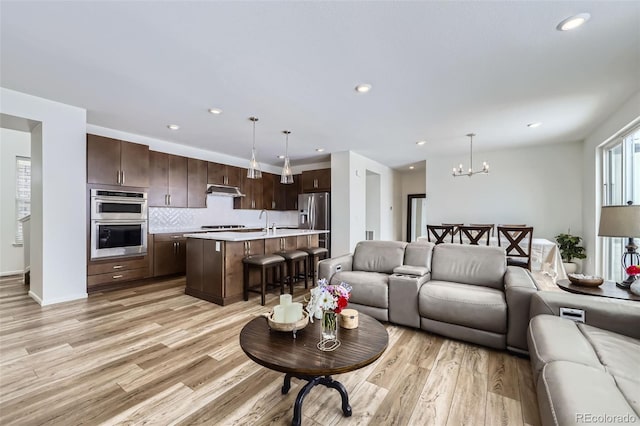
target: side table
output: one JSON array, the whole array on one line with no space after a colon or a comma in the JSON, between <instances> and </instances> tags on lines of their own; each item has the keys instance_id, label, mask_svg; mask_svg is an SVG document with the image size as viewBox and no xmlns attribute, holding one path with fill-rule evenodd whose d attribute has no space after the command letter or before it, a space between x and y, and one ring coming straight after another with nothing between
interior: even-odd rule
<instances>
[{"instance_id":1,"label":"side table","mask_svg":"<svg viewBox=\"0 0 640 426\"><path fill-rule=\"evenodd\" d=\"M567 279L557 280L557 285L563 290L573 293L596 296L618 299L640 301L640 297L632 293L628 290L617 287L615 282L611 281L605 281L600 286L594 287L581 286L572 283Z\"/></svg>"}]
</instances>

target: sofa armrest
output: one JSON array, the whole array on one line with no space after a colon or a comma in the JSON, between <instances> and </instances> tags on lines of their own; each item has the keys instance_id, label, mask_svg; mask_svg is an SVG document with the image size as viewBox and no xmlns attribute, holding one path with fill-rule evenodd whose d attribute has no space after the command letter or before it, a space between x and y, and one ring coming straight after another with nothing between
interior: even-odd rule
<instances>
[{"instance_id":1,"label":"sofa armrest","mask_svg":"<svg viewBox=\"0 0 640 426\"><path fill-rule=\"evenodd\" d=\"M332 276L337 272L342 271L351 271L352 269L353 255L351 254L344 255L320 261L318 265L318 279L326 279L328 284L329 282L330 284Z\"/></svg>"},{"instance_id":2,"label":"sofa armrest","mask_svg":"<svg viewBox=\"0 0 640 426\"><path fill-rule=\"evenodd\" d=\"M527 329L530 317L531 296L539 291L535 281L527 270L521 267L509 266L504 278L504 287L506 300L508 308L507 346L511 349L523 351L528 351L527 337Z\"/></svg>"},{"instance_id":3,"label":"sofa armrest","mask_svg":"<svg viewBox=\"0 0 640 426\"><path fill-rule=\"evenodd\" d=\"M422 285L430 279L430 274L427 273L421 276L399 274L395 273L389 277L388 296L389 294L388 314L390 322L420 329L419 298L419 292Z\"/></svg>"},{"instance_id":4,"label":"sofa armrest","mask_svg":"<svg viewBox=\"0 0 640 426\"><path fill-rule=\"evenodd\" d=\"M589 325L635 338L640 340L640 302L623 300L594 296L574 294L566 292L542 291L532 297L530 311L531 317L542 314L549 314L559 316L559 311L561 307L585 310L585 323Z\"/></svg>"}]
</instances>

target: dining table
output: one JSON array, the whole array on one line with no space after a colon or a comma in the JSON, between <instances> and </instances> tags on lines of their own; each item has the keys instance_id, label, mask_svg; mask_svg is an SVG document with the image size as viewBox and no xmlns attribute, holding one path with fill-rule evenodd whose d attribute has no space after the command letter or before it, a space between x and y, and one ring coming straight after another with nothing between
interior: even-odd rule
<instances>
[{"instance_id":1,"label":"dining table","mask_svg":"<svg viewBox=\"0 0 640 426\"><path fill-rule=\"evenodd\" d=\"M542 272L554 279L554 281L567 278L558 246L553 242L544 238L533 238L531 242L531 270ZM488 246L499 247L498 241L498 237L490 237ZM523 239L520 244L525 250L528 244L528 239ZM423 241L428 241L428 236L421 236L416 240ZM457 234L454 238L454 243L460 243L460 238ZM464 236L461 243L467 244L470 242ZM508 243L502 241L503 246ZM486 241L484 238L482 241Z\"/></svg>"}]
</instances>

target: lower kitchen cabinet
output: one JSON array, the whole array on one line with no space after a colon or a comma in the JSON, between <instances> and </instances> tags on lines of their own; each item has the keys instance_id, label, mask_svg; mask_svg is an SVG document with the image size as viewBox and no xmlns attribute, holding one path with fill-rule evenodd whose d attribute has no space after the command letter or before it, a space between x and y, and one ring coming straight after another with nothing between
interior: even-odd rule
<instances>
[{"instance_id":1,"label":"lower kitchen cabinet","mask_svg":"<svg viewBox=\"0 0 640 426\"><path fill-rule=\"evenodd\" d=\"M150 274L147 256L138 256L140 257L118 259L114 260L113 259L100 261L89 261L87 268L87 290L89 293L107 288L120 286L130 282L148 278Z\"/></svg>"},{"instance_id":2,"label":"lower kitchen cabinet","mask_svg":"<svg viewBox=\"0 0 640 426\"><path fill-rule=\"evenodd\" d=\"M186 271L186 239L181 232L173 234L155 234L153 245L153 265L154 263L153 274L154 277L176 274L184 274Z\"/></svg>"}]
</instances>

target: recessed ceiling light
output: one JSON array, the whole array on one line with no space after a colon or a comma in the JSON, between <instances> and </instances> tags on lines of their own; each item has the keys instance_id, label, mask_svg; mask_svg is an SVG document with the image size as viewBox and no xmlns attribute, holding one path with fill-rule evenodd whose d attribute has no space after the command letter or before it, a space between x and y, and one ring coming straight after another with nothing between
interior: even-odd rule
<instances>
[{"instance_id":1,"label":"recessed ceiling light","mask_svg":"<svg viewBox=\"0 0 640 426\"><path fill-rule=\"evenodd\" d=\"M355 87L355 90L360 93L366 93L370 91L372 87L370 84L360 84Z\"/></svg>"},{"instance_id":2,"label":"recessed ceiling light","mask_svg":"<svg viewBox=\"0 0 640 426\"><path fill-rule=\"evenodd\" d=\"M179 129L180 127L179 125L173 124L169 124L171 125L167 125L167 128L171 129L169 130L174 130L174 131Z\"/></svg>"},{"instance_id":3,"label":"recessed ceiling light","mask_svg":"<svg viewBox=\"0 0 640 426\"><path fill-rule=\"evenodd\" d=\"M278 155L277 158L279 159L283 159L286 157L283 155Z\"/></svg>"},{"instance_id":4,"label":"recessed ceiling light","mask_svg":"<svg viewBox=\"0 0 640 426\"><path fill-rule=\"evenodd\" d=\"M421 141L416 142L416 145L422 146L426 144L426 141L425 140L421 140Z\"/></svg>"},{"instance_id":5,"label":"recessed ceiling light","mask_svg":"<svg viewBox=\"0 0 640 426\"><path fill-rule=\"evenodd\" d=\"M409 169L412 170L416 168L414 166L410 166Z\"/></svg>"},{"instance_id":6,"label":"recessed ceiling light","mask_svg":"<svg viewBox=\"0 0 640 426\"><path fill-rule=\"evenodd\" d=\"M209 111L208 112L212 114L217 115L221 114L223 111L221 109L217 108L211 108L207 110Z\"/></svg>"},{"instance_id":7,"label":"recessed ceiling light","mask_svg":"<svg viewBox=\"0 0 640 426\"><path fill-rule=\"evenodd\" d=\"M568 31L577 28L583 24L590 19L590 13L581 13L576 15L569 17L565 19L558 24L556 28L559 31Z\"/></svg>"},{"instance_id":8,"label":"recessed ceiling light","mask_svg":"<svg viewBox=\"0 0 640 426\"><path fill-rule=\"evenodd\" d=\"M318 148L317 147L316 152L324 152L325 149L323 148Z\"/></svg>"},{"instance_id":9,"label":"recessed ceiling light","mask_svg":"<svg viewBox=\"0 0 640 426\"><path fill-rule=\"evenodd\" d=\"M535 122L527 124L527 127L531 128L535 128L541 126L542 123L540 122Z\"/></svg>"}]
</instances>

